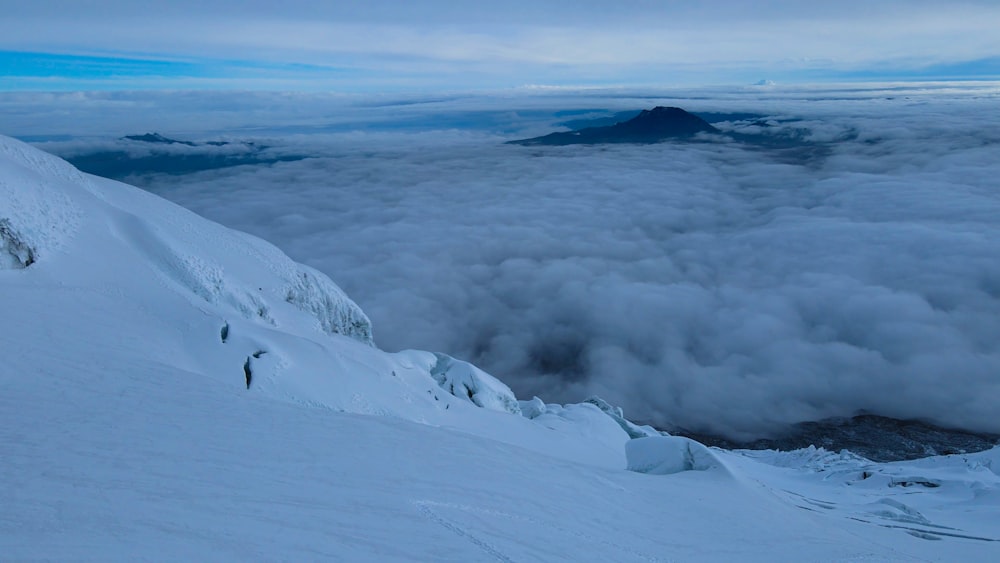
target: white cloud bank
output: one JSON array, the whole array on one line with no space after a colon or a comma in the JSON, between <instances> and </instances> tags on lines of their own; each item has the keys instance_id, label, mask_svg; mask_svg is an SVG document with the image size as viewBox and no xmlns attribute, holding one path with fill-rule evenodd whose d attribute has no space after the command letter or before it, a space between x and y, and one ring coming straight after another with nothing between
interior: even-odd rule
<instances>
[{"instance_id":1,"label":"white cloud bank","mask_svg":"<svg viewBox=\"0 0 1000 563\"><path fill-rule=\"evenodd\" d=\"M493 135L367 133L288 138L288 150L311 150L317 159L148 180L148 188L219 222L270 239L293 257L328 273L372 318L380 347L435 349L468 360L506 381L522 398L536 394L548 401L578 401L594 393L623 406L634 419L744 436L764 434L792 422L867 411L900 418L923 417L944 424L996 432L1000 377L1000 176L1000 118L995 92L943 93L933 96L905 92L894 99L847 91L797 98L691 100L700 109L742 109L801 119L779 127L807 128L814 140L842 139L823 157L804 160L729 144L530 148L504 145Z\"/></svg>"}]
</instances>

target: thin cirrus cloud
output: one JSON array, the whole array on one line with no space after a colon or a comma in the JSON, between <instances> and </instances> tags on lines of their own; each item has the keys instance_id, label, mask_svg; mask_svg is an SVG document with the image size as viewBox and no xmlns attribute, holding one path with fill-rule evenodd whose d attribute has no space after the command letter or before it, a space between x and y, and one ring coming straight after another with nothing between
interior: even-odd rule
<instances>
[{"instance_id":1,"label":"thin cirrus cloud","mask_svg":"<svg viewBox=\"0 0 1000 563\"><path fill-rule=\"evenodd\" d=\"M8 73L0 86L6 89L72 89L102 81L122 87L227 87L366 90L445 87L507 87L533 83L608 84L742 83L753 78L853 78L872 70L891 68L916 77L941 78L942 65L966 64L963 73L975 77L995 76L1000 47L995 31L1000 25L1000 7L994 2L938 2L838 3L836 9L799 2L740 3L734 2L688 3L639 1L623 2L517 2L491 8L481 3L425 2L346 2L324 3L301 0L279 4L256 2L175 2L153 5L114 1L97 4L42 0L11 7L0 22L0 49L9 52L104 58L109 67L150 65L145 75L113 74L101 69L86 77L70 59L57 67L43 65L19 75Z\"/></svg>"},{"instance_id":2,"label":"thin cirrus cloud","mask_svg":"<svg viewBox=\"0 0 1000 563\"><path fill-rule=\"evenodd\" d=\"M507 136L486 130L402 132L392 130L272 137L271 151L312 155L303 161L132 180L207 217L271 240L295 258L325 271L359 302L374 321L377 341L384 349L422 348L469 359L507 381L523 397L538 395L549 401L578 401L593 393L624 406L634 418L743 437L772 433L793 422L867 412L995 432L1000 363L1000 203L995 188L999 122L996 87L958 87L815 90L748 90L703 93L685 100L633 100L635 107L662 102L707 111L756 111L779 119L766 126L722 124L759 133L792 129L826 149L796 155L749 149L737 143L598 147L521 147L501 144ZM480 111L519 115L510 106L530 102L507 99L421 101L378 108L347 107L345 113ZM545 100L554 106L592 108L610 100L592 95ZM83 140L62 147L79 152ZM302 111L302 98L286 101Z\"/></svg>"}]
</instances>

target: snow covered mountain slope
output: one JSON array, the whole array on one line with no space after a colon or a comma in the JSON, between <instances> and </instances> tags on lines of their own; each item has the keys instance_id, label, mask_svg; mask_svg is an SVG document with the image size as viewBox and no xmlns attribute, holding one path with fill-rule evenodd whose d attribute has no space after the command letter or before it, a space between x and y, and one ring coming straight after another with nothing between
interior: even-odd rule
<instances>
[{"instance_id":1,"label":"snow covered mountain slope","mask_svg":"<svg viewBox=\"0 0 1000 563\"><path fill-rule=\"evenodd\" d=\"M1000 558L999 451L884 465L813 450L781 455L705 449L688 440L645 437L632 446L620 422L592 403L562 406L518 401L504 384L467 363L429 352L385 353L375 348L366 315L321 273L293 263L272 245L226 229L135 188L81 174L65 163L11 139L0 138L0 495L0 560L50 559L490 561L993 560Z\"/></svg>"}]
</instances>

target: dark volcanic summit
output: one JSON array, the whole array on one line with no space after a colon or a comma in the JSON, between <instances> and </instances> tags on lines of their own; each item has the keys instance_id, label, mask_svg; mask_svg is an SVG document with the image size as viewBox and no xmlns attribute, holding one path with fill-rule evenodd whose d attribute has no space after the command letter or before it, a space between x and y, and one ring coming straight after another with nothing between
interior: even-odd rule
<instances>
[{"instance_id":1,"label":"dark volcanic summit","mask_svg":"<svg viewBox=\"0 0 1000 563\"><path fill-rule=\"evenodd\" d=\"M196 146L196 144L192 142L175 140L154 132L141 135L128 135L122 138L125 140L159 144L180 144L190 146Z\"/></svg>"},{"instance_id":2,"label":"dark volcanic summit","mask_svg":"<svg viewBox=\"0 0 1000 563\"><path fill-rule=\"evenodd\" d=\"M649 110L644 110L637 116L629 120L604 127L593 127L567 132L559 132L535 138L514 141L510 143L529 146L546 145L558 145L618 143L656 143L669 140L690 138L700 132L719 133L717 129L701 118L680 108L659 106Z\"/></svg>"}]
</instances>

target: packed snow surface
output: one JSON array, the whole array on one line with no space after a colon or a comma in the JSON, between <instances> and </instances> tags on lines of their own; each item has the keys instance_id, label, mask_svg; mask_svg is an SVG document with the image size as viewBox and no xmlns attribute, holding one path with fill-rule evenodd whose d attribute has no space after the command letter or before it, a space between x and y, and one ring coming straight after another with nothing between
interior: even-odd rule
<instances>
[{"instance_id":1,"label":"packed snow surface","mask_svg":"<svg viewBox=\"0 0 1000 563\"><path fill-rule=\"evenodd\" d=\"M212 224L175 205L126 185L83 175L65 163L11 139L0 138L0 501L0 560L171 560L586 561L1000 561L1000 450L880 465L850 454L811 449L785 453L718 450L628 423L621 411L600 401L564 406L517 400L506 385L469 363L426 351L384 353L373 346L372 329L364 313L325 275L294 263L267 242Z\"/></svg>"}]
</instances>

